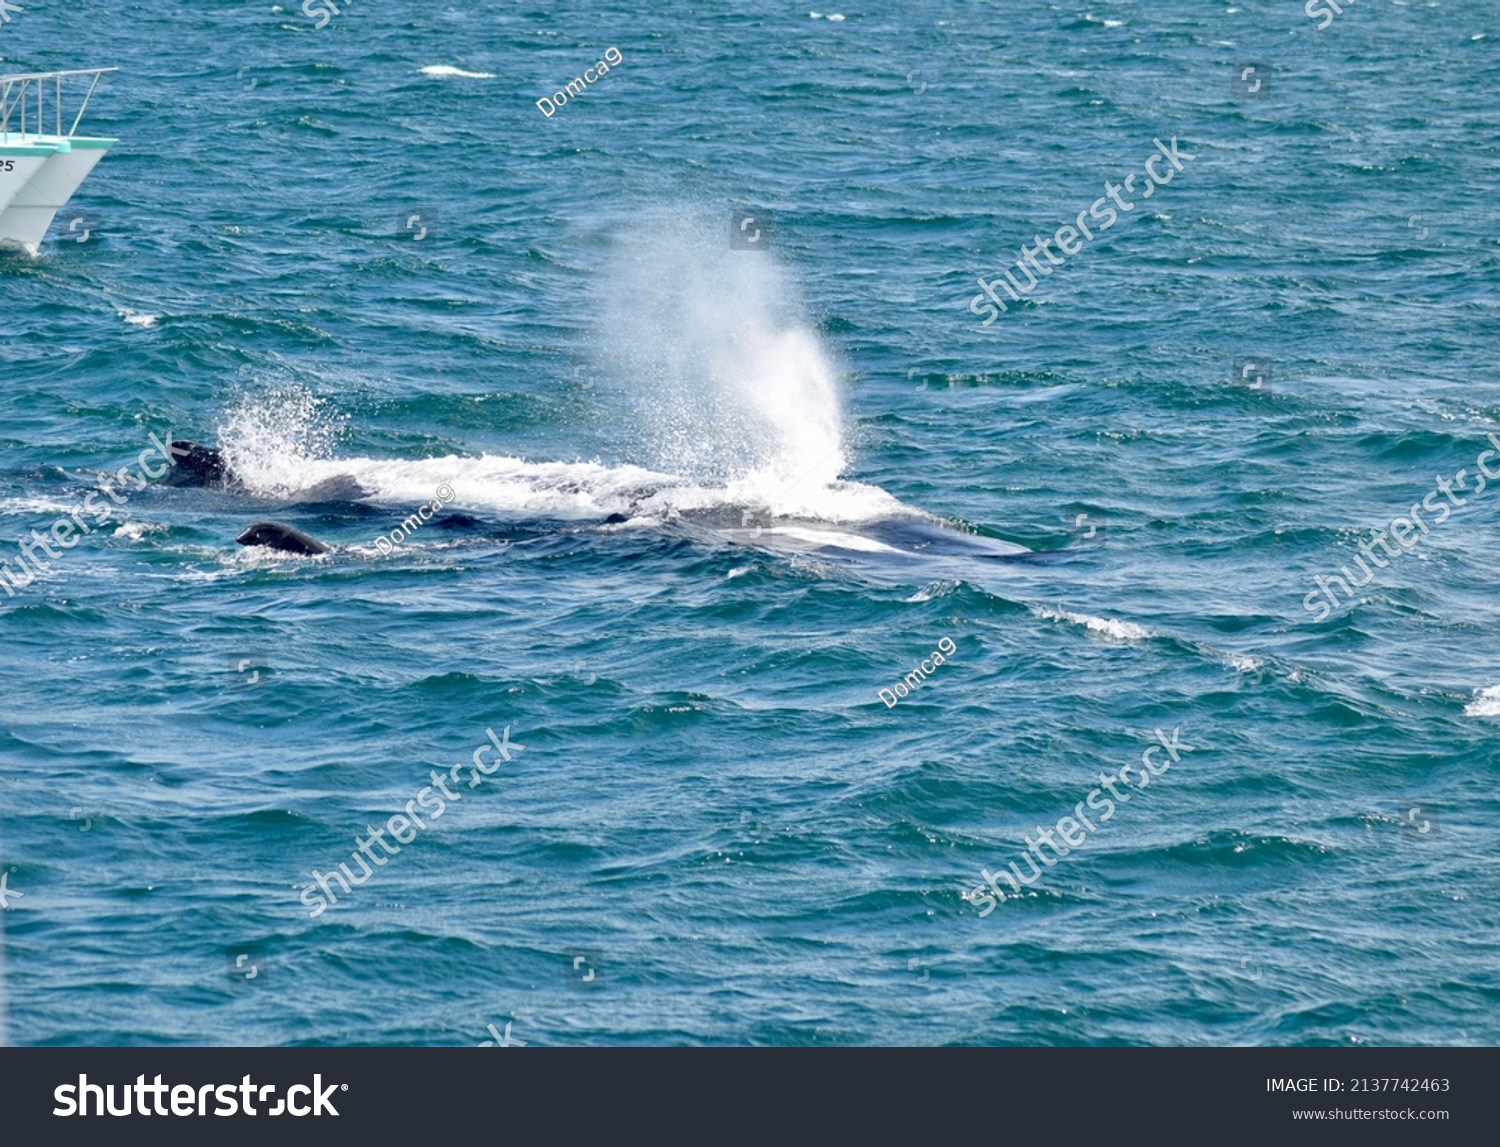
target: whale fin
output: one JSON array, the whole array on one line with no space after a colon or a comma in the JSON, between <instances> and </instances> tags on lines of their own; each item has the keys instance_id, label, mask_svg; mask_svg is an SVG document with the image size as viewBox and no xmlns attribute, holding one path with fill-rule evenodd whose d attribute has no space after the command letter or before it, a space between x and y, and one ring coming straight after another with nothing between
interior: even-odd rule
<instances>
[{"instance_id":1,"label":"whale fin","mask_svg":"<svg viewBox=\"0 0 1500 1147\"><path fill-rule=\"evenodd\" d=\"M292 527L273 522L261 522L253 525L238 536L237 543L246 546L262 546L286 552L303 555L317 555L333 552L331 547Z\"/></svg>"}]
</instances>

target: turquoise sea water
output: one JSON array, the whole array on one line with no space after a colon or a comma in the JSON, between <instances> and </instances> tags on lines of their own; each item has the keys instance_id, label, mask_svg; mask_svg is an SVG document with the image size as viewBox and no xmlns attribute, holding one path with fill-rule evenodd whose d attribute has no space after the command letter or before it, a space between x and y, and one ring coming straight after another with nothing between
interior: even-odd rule
<instances>
[{"instance_id":1,"label":"turquoise sea water","mask_svg":"<svg viewBox=\"0 0 1500 1147\"><path fill-rule=\"evenodd\" d=\"M351 3L320 27L300 6L27 5L0 29L3 72L112 65L84 127L119 139L35 257L0 258L0 560L166 433L224 446L248 490L142 489L0 608L0 872L11 895L0 922L11 1043L476 1044L502 1033L531 1045L595 1043L1494 1043L1498 1040L1499 489L1477 490L1479 459L1500 427L1500 10L1490 4L1361 2L1320 30L1297 3L899 4L878 0L815 17L792 5ZM1070 224L1171 140L1194 158L1060 263L986 327L969 302L1035 242ZM1190 746L1029 886L988 906L973 890L1037 839L1157 741L1155 729ZM303 893L425 790L408 843L316 917ZM1422 522L1333 610L1306 604L1414 503ZM237 547L238 532L262 518L293 524L337 548L317 559ZM621 60L548 117L536 106L612 49ZM377 544L446 485L454 499L386 555ZM475 775L471 756L508 726L513 759ZM932 676L892 707L880 697L926 659ZM457 796L433 818L434 771ZM364 495L308 495L327 478Z\"/></svg>"}]
</instances>

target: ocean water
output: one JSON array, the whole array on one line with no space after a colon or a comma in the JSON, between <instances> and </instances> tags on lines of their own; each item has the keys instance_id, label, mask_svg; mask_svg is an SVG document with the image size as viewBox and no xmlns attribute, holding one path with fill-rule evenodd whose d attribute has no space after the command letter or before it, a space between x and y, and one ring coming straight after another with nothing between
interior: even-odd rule
<instances>
[{"instance_id":1,"label":"ocean water","mask_svg":"<svg viewBox=\"0 0 1500 1147\"><path fill-rule=\"evenodd\" d=\"M815 16L806 5L349 3L322 19L261 3L25 5L0 30L3 72L111 65L84 127L119 139L34 257L0 258L0 559L167 433L222 447L246 489L139 488L1 607L0 825L4 1037L17 1044L1169 1044L1494 1044L1500 1037L1498 490L1479 488L1500 422L1500 10L1492 4L1364 2L1319 28L1297 2L862 3ZM988 322L981 289L1065 224L1028 289ZM269 518L334 546L321 558L236 546L241 530ZM371 876L326 907L312 887L379 829ZM537 105L613 49L620 60L548 117ZM389 536L443 487L453 497L395 546ZM1090 211L1130 175L1112 226Z\"/></svg>"}]
</instances>

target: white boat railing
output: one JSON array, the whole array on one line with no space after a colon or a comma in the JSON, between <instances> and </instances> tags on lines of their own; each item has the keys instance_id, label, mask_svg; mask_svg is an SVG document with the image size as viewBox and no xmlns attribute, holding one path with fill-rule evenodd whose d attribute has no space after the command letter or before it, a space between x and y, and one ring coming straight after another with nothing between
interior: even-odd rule
<instances>
[{"instance_id":1,"label":"white boat railing","mask_svg":"<svg viewBox=\"0 0 1500 1147\"><path fill-rule=\"evenodd\" d=\"M102 68L0 76L0 140L8 140L13 133L35 136L46 134L49 80L52 88L51 101L56 137L64 137L63 79L91 75L92 81L66 136L70 138L75 136L90 101L104 74L117 71L116 67Z\"/></svg>"}]
</instances>

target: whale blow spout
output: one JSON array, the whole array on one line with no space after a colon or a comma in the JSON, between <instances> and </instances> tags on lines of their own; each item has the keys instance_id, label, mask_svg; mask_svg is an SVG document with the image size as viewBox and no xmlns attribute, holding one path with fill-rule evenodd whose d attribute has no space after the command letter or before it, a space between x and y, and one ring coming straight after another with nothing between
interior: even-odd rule
<instances>
[{"instance_id":1,"label":"whale blow spout","mask_svg":"<svg viewBox=\"0 0 1500 1147\"><path fill-rule=\"evenodd\" d=\"M262 546L286 552L303 555L318 555L332 552L332 548L293 527L273 522L261 522L253 525L238 536L237 543L246 546Z\"/></svg>"}]
</instances>

